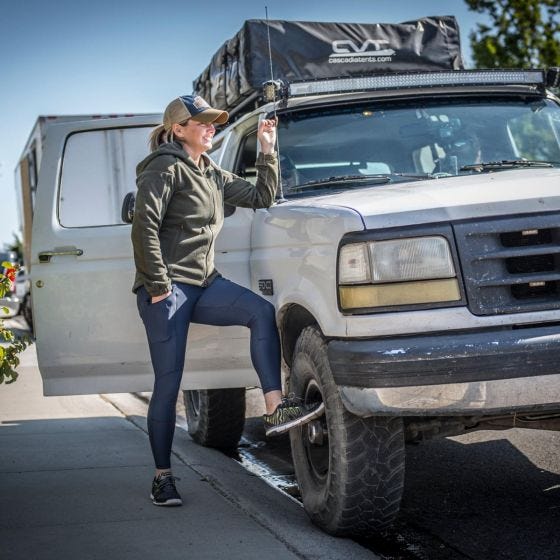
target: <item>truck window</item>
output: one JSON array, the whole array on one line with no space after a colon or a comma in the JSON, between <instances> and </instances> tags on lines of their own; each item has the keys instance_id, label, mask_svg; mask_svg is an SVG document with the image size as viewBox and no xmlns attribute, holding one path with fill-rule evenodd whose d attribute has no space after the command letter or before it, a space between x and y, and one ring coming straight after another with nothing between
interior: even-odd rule
<instances>
[{"instance_id":1,"label":"truck window","mask_svg":"<svg viewBox=\"0 0 560 560\"><path fill-rule=\"evenodd\" d=\"M235 167L235 173L253 184L256 184L256 172L255 161L257 154L257 135L256 130L249 133L243 140L238 156L237 163Z\"/></svg>"},{"instance_id":2,"label":"truck window","mask_svg":"<svg viewBox=\"0 0 560 560\"><path fill-rule=\"evenodd\" d=\"M121 206L125 194L135 189L135 165L148 154L148 136L153 127L130 128L86 131L75 133L69 136L64 150L59 192L58 209L59 222L64 227L70 228L77 227L108 226L122 224L121 215Z\"/></svg>"}]
</instances>

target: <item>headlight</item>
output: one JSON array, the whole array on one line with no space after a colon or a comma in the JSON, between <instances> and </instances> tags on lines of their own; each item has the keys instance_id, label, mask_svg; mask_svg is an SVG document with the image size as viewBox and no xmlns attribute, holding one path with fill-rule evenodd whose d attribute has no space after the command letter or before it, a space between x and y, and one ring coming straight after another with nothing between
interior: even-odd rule
<instances>
[{"instance_id":1,"label":"headlight","mask_svg":"<svg viewBox=\"0 0 560 560\"><path fill-rule=\"evenodd\" d=\"M448 241L444 236L425 236L419 237L349 244L342 247L339 256L339 296L341 308L345 310L365 309L369 308L457 301L462 298Z\"/></svg>"},{"instance_id":2,"label":"headlight","mask_svg":"<svg viewBox=\"0 0 560 560\"><path fill-rule=\"evenodd\" d=\"M396 282L425 279L442 278L448 278L456 276L448 241L443 237L435 236L373 242L370 245L372 273L372 279L374 283Z\"/></svg>"}]
</instances>

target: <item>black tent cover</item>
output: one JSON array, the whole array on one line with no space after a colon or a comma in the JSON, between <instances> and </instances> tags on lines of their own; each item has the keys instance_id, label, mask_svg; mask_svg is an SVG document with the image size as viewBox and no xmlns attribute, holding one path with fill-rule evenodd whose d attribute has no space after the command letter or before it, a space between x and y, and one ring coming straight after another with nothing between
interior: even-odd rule
<instances>
[{"instance_id":1,"label":"black tent cover","mask_svg":"<svg viewBox=\"0 0 560 560\"><path fill-rule=\"evenodd\" d=\"M289 81L339 77L350 77L393 72L463 69L458 24L453 16L435 16L398 24L369 24L313 22L269 20L247 20L239 32L218 50L207 67L193 83L193 89L214 107L224 110L232 110L250 95L261 90L262 84L271 79L268 37L269 32L273 78Z\"/></svg>"}]
</instances>

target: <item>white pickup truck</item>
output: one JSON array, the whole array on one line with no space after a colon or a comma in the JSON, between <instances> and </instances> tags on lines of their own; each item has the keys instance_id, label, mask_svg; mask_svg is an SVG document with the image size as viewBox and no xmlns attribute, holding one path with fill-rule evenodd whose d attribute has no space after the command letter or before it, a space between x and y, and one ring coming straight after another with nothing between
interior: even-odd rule
<instances>
[{"instance_id":1,"label":"white pickup truck","mask_svg":"<svg viewBox=\"0 0 560 560\"><path fill-rule=\"evenodd\" d=\"M546 89L546 72L505 70L408 73L371 77L367 82L325 81L291 84L277 99L245 114L217 134L211 156L222 166L251 180L255 176L256 130L259 116L277 111L283 187L277 203L267 210L230 209L215 249L219 272L261 294L276 305L287 390L309 401L324 400L327 409L324 417L290 433L295 469L306 510L316 524L336 535L364 534L387 526L398 512L403 485L406 442L478 429L517 427L560 429L560 104ZM147 139L160 114L55 123L47 127L36 195L31 252L33 303L38 357L46 395L151 390L152 372L144 333L131 290L134 272L129 225L120 218L124 195L134 189L134 166L147 153ZM190 334L183 382L191 435L202 444L226 447L237 444L244 421L244 388L259 383L250 364L246 329L194 325ZM234 421L224 425L216 413L226 402Z\"/></svg>"},{"instance_id":2,"label":"white pickup truck","mask_svg":"<svg viewBox=\"0 0 560 560\"><path fill-rule=\"evenodd\" d=\"M377 87L353 93L302 94L277 103L284 198L267 210L232 209L215 247L219 272L262 294L276 305L288 390L307 400L325 400L326 416L291 434L294 462L306 509L315 522L334 534L357 534L385 526L397 514L403 484L406 442L488 427L560 427L560 104L545 89L543 72L454 72L431 76L446 82L425 87L413 83L426 75L402 75L402 88ZM31 271L38 358L46 395L151 390L152 375L145 337L131 291L134 270L129 226L121 220L121 202L134 185L134 166L147 152L147 136L160 115L54 123L48 127L35 204ZM243 328L195 325L190 335L184 379L191 434L203 444L235 446L244 422L244 388L258 383L249 359L247 334ZM217 136L212 157L222 166L252 179L258 117L275 109L269 103L235 121ZM226 401L237 421L224 426L214 412Z\"/></svg>"}]
</instances>

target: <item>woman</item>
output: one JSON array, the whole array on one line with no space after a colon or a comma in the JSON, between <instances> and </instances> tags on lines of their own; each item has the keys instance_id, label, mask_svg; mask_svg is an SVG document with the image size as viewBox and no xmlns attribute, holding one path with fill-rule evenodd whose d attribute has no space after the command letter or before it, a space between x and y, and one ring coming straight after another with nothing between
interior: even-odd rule
<instances>
[{"instance_id":1,"label":"woman","mask_svg":"<svg viewBox=\"0 0 560 560\"><path fill-rule=\"evenodd\" d=\"M134 286L140 315L145 325L155 377L154 388L148 412L148 431L156 468L151 497L154 505L182 505L170 467L170 456L175 424L175 408L183 370L188 329L191 322L215 325L244 325L251 329L251 358L260 380L266 407L264 418L267 435L279 434L320 415L324 407L307 408L291 399L282 399L280 368L280 348L273 305L253 292L222 277L214 268L214 241L224 221L223 203L252 208L267 208L273 203L278 181L278 166L275 152L276 122L264 119L259 125L257 135L262 149L257 158L257 181L255 186L215 165L205 153L211 147L216 124L225 124L229 113L211 108L201 97L183 96L172 101L165 110L162 123L151 134L151 154L137 165L137 193L132 230L136 275Z\"/></svg>"}]
</instances>

